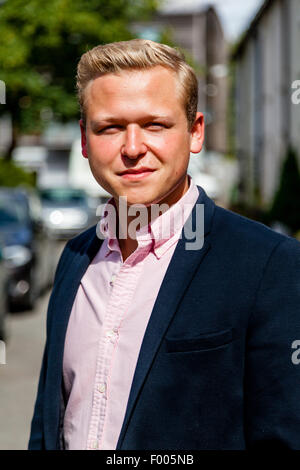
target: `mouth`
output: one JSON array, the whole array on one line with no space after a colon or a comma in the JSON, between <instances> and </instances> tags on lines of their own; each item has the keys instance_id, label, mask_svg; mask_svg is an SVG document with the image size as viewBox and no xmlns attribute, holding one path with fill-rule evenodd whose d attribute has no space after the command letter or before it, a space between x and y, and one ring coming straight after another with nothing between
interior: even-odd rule
<instances>
[{"instance_id":1,"label":"mouth","mask_svg":"<svg viewBox=\"0 0 300 470\"><path fill-rule=\"evenodd\" d=\"M154 173L156 170L144 167L140 167L142 168L133 169L129 169L119 173L118 175L122 177L123 179L136 180L142 179L147 177Z\"/></svg>"}]
</instances>

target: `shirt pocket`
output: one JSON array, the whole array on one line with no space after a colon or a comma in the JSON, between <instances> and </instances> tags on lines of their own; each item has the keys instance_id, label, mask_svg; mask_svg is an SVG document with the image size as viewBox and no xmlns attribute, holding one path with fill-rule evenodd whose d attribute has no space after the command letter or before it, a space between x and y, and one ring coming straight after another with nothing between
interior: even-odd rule
<instances>
[{"instance_id":1,"label":"shirt pocket","mask_svg":"<svg viewBox=\"0 0 300 470\"><path fill-rule=\"evenodd\" d=\"M177 339L166 338L166 353L185 352L189 352L209 350L221 347L226 345L232 342L234 337L233 328L223 330L202 335L195 338Z\"/></svg>"}]
</instances>

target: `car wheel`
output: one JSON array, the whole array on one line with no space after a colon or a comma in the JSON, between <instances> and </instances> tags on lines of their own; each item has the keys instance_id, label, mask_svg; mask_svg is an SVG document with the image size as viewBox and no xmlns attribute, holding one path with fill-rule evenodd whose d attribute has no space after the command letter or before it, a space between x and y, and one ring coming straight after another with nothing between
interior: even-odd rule
<instances>
[{"instance_id":1,"label":"car wheel","mask_svg":"<svg viewBox=\"0 0 300 470\"><path fill-rule=\"evenodd\" d=\"M0 330L0 341L5 341L6 339L6 334L4 329L2 327Z\"/></svg>"},{"instance_id":2,"label":"car wheel","mask_svg":"<svg viewBox=\"0 0 300 470\"><path fill-rule=\"evenodd\" d=\"M0 340L5 341L6 341L7 337L6 320L6 314L1 321L0 330Z\"/></svg>"},{"instance_id":3,"label":"car wheel","mask_svg":"<svg viewBox=\"0 0 300 470\"><path fill-rule=\"evenodd\" d=\"M27 310L33 310L35 306L35 303L37 296L36 282L33 269L31 269L30 274L30 287L28 293L24 302L23 308Z\"/></svg>"}]
</instances>

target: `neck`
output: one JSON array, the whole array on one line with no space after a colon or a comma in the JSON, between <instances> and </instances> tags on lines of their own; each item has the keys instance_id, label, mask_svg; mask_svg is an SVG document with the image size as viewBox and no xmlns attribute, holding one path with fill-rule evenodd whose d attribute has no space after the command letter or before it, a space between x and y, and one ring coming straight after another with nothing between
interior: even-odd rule
<instances>
[{"instance_id":1,"label":"neck","mask_svg":"<svg viewBox=\"0 0 300 470\"><path fill-rule=\"evenodd\" d=\"M136 238L136 231L145 226L166 211L166 207L170 208L173 205L186 193L189 187L189 181L187 175L176 187L170 194L165 195L163 199L152 204L146 207L146 206L136 204L134 205L127 205L120 197L115 203L118 214L118 221L117 234L120 248L122 255L124 261L135 251L138 245ZM166 206L159 212L159 206L164 204ZM157 204L158 210L154 210L152 209L155 204Z\"/></svg>"}]
</instances>

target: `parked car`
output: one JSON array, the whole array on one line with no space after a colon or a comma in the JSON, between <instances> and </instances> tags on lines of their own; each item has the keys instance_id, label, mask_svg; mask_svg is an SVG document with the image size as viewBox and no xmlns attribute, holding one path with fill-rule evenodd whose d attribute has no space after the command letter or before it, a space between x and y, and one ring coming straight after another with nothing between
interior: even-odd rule
<instances>
[{"instance_id":1,"label":"parked car","mask_svg":"<svg viewBox=\"0 0 300 470\"><path fill-rule=\"evenodd\" d=\"M53 238L60 239L66 239L71 238L83 231L97 222L96 213L97 202L95 202L95 198L88 196L84 190L71 188L49 188L40 191L40 195L43 209L42 210L44 224L47 228L48 232Z\"/></svg>"},{"instance_id":2,"label":"parked car","mask_svg":"<svg viewBox=\"0 0 300 470\"><path fill-rule=\"evenodd\" d=\"M7 275L3 258L1 245L0 247L0 340L5 340L6 338L6 326L7 304L7 299L6 295L7 289Z\"/></svg>"},{"instance_id":3,"label":"parked car","mask_svg":"<svg viewBox=\"0 0 300 470\"><path fill-rule=\"evenodd\" d=\"M40 293L51 283L54 269L53 265L54 261L53 256L53 242L47 235L41 219L41 205L39 199L35 193L31 191L23 189L7 188L0 188L0 238L2 239L3 247L2 252L8 272L8 281L7 296L8 304L10 309L20 308L25 309L29 309L33 308L35 301Z\"/></svg>"}]
</instances>

